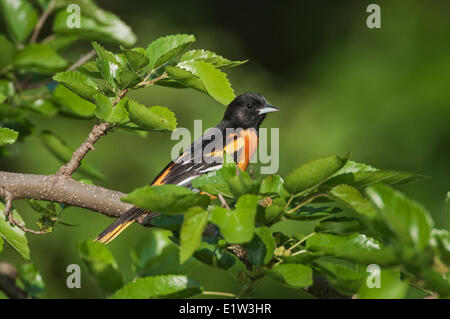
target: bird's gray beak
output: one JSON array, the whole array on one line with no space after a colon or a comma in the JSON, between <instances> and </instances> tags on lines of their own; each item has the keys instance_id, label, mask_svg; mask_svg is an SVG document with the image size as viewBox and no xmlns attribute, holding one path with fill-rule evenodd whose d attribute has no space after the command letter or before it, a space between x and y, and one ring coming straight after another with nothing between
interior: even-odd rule
<instances>
[{"instance_id":1,"label":"bird's gray beak","mask_svg":"<svg viewBox=\"0 0 450 319\"><path fill-rule=\"evenodd\" d=\"M280 109L276 107L269 104L266 104L263 108L259 109L259 115L268 113L280 111Z\"/></svg>"}]
</instances>

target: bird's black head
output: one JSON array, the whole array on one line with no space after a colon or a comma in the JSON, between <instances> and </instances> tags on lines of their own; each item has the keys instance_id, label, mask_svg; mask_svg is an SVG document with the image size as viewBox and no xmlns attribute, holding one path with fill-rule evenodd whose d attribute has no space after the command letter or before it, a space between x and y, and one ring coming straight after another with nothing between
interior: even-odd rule
<instances>
[{"instance_id":1,"label":"bird's black head","mask_svg":"<svg viewBox=\"0 0 450 319\"><path fill-rule=\"evenodd\" d=\"M236 97L228 106L224 115L224 121L230 123L232 127L245 129L253 127L257 129L264 119L267 113L279 111L279 109L269 104L263 96L256 93L246 92Z\"/></svg>"}]
</instances>

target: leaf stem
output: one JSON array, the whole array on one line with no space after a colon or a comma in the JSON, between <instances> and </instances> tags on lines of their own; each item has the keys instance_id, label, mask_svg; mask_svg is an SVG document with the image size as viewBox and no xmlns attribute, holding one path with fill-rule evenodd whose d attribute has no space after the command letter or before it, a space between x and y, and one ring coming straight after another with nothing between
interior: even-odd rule
<instances>
[{"instance_id":1,"label":"leaf stem","mask_svg":"<svg viewBox=\"0 0 450 319\"><path fill-rule=\"evenodd\" d=\"M313 232L303 238L293 245L288 249L286 250L289 252L293 251L291 250L293 249L304 242L309 238L316 234L316 232Z\"/></svg>"}]
</instances>

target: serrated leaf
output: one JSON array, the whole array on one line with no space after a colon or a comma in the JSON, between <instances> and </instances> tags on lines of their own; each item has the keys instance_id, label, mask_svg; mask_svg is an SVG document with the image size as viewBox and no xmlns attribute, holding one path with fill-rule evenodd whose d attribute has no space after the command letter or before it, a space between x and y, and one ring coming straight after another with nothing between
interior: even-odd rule
<instances>
[{"instance_id":1,"label":"serrated leaf","mask_svg":"<svg viewBox=\"0 0 450 319\"><path fill-rule=\"evenodd\" d=\"M208 219L208 212L200 207L192 207L186 212L180 233L180 263L184 263L195 251L201 242L202 234L207 223Z\"/></svg>"},{"instance_id":2,"label":"serrated leaf","mask_svg":"<svg viewBox=\"0 0 450 319\"><path fill-rule=\"evenodd\" d=\"M4 213L5 205L0 201L0 235L17 251L21 254L24 259L29 260L30 258L30 251L27 239L23 230L16 226L12 226L6 219ZM20 216L16 210L13 210L13 217L20 222L23 223L23 219Z\"/></svg>"},{"instance_id":3,"label":"serrated leaf","mask_svg":"<svg viewBox=\"0 0 450 319\"><path fill-rule=\"evenodd\" d=\"M40 139L49 152L52 154L63 163L69 162L74 151L74 149L67 145L62 139L51 132L46 130L42 132L39 136ZM80 172L89 176L99 179L103 179L104 177L102 173L88 163L82 162L79 168Z\"/></svg>"},{"instance_id":4,"label":"serrated leaf","mask_svg":"<svg viewBox=\"0 0 450 319\"><path fill-rule=\"evenodd\" d=\"M99 119L109 123L120 123L125 122L129 120L128 115L126 108L127 98L121 99L117 105L113 106L111 101L105 96L101 94L96 94L94 97L97 107L95 113L96 117Z\"/></svg>"},{"instance_id":5,"label":"serrated leaf","mask_svg":"<svg viewBox=\"0 0 450 319\"><path fill-rule=\"evenodd\" d=\"M207 62L194 60L195 61L187 61L177 65L178 67L186 70L190 72L196 76L200 79L209 95L224 105L228 105L235 97L235 95L230 83L227 78L226 74Z\"/></svg>"},{"instance_id":6,"label":"serrated leaf","mask_svg":"<svg viewBox=\"0 0 450 319\"><path fill-rule=\"evenodd\" d=\"M269 263L272 259L274 250L276 246L275 241L269 229L265 226L262 226L255 229L255 234L250 242L245 245L246 250L249 261L254 265L259 266Z\"/></svg>"},{"instance_id":7,"label":"serrated leaf","mask_svg":"<svg viewBox=\"0 0 450 319\"><path fill-rule=\"evenodd\" d=\"M53 76L54 80L59 82L71 90L75 93L84 98L89 100L93 100L93 96L98 93L97 86L94 81L84 74L77 71L68 71L59 73Z\"/></svg>"},{"instance_id":8,"label":"serrated leaf","mask_svg":"<svg viewBox=\"0 0 450 319\"><path fill-rule=\"evenodd\" d=\"M195 179L191 182L194 187L212 195L217 195L221 193L225 196L230 197L234 197L234 196L227 181L232 177L236 176L236 165L225 165L218 170L200 176Z\"/></svg>"},{"instance_id":9,"label":"serrated leaf","mask_svg":"<svg viewBox=\"0 0 450 319\"><path fill-rule=\"evenodd\" d=\"M207 207L210 201L210 197L202 194L196 193L184 187L169 184L165 185L153 186L148 185L137 189L120 199L123 201L128 202L145 209L162 213L171 214L181 214L186 212L190 208L196 206Z\"/></svg>"},{"instance_id":10,"label":"serrated leaf","mask_svg":"<svg viewBox=\"0 0 450 319\"><path fill-rule=\"evenodd\" d=\"M331 176L345 165L347 159L336 156L327 156L306 163L297 168L288 175L285 181L285 187L290 193L295 194L305 191L311 188L316 187L325 181Z\"/></svg>"},{"instance_id":11,"label":"serrated leaf","mask_svg":"<svg viewBox=\"0 0 450 319\"><path fill-rule=\"evenodd\" d=\"M306 241L306 249L314 253L319 253L324 255L344 258L352 261L364 264L376 263L380 265L390 265L397 264L401 258L393 247L383 247L380 242L363 234L354 234L345 236L341 236L330 234L315 234Z\"/></svg>"},{"instance_id":12,"label":"serrated leaf","mask_svg":"<svg viewBox=\"0 0 450 319\"><path fill-rule=\"evenodd\" d=\"M13 144L17 139L19 135L19 133L11 129L7 128L0 127L0 146L8 144Z\"/></svg>"},{"instance_id":13,"label":"serrated leaf","mask_svg":"<svg viewBox=\"0 0 450 319\"><path fill-rule=\"evenodd\" d=\"M159 38L150 44L147 49L147 54L149 58L149 64L152 69L156 68L162 65L167 62L171 59L184 51L191 43L195 42L195 38L193 35L181 34L171 35Z\"/></svg>"},{"instance_id":14,"label":"serrated leaf","mask_svg":"<svg viewBox=\"0 0 450 319\"><path fill-rule=\"evenodd\" d=\"M167 108L159 106L154 106L147 108L143 105L135 101L130 99L127 104L127 107L131 121L136 124L142 129L149 130L166 130L171 131L176 128L177 122L174 113Z\"/></svg>"},{"instance_id":15,"label":"serrated leaf","mask_svg":"<svg viewBox=\"0 0 450 319\"><path fill-rule=\"evenodd\" d=\"M15 68L17 68L29 71L43 73L51 73L65 69L68 65L67 61L63 58L55 51L48 46L40 44L31 44L16 53L13 60L13 64Z\"/></svg>"},{"instance_id":16,"label":"serrated leaf","mask_svg":"<svg viewBox=\"0 0 450 319\"><path fill-rule=\"evenodd\" d=\"M60 105L61 109L60 112L66 115L71 116L82 118L87 118L93 116L96 108L95 104L92 103L82 98L64 86L60 84L54 89L52 98L55 102Z\"/></svg>"},{"instance_id":17,"label":"serrated leaf","mask_svg":"<svg viewBox=\"0 0 450 319\"><path fill-rule=\"evenodd\" d=\"M310 286L313 283L312 278L312 270L310 267L300 264L287 264L283 263L274 267L273 269L264 269L263 272L282 283L290 287L297 288L301 288Z\"/></svg>"},{"instance_id":18,"label":"serrated leaf","mask_svg":"<svg viewBox=\"0 0 450 319\"><path fill-rule=\"evenodd\" d=\"M171 66L166 66L165 69L170 79L164 79L156 82L157 85L172 87L177 88L192 88L197 90L203 93L209 94L200 78L188 71L177 67Z\"/></svg>"},{"instance_id":19,"label":"serrated leaf","mask_svg":"<svg viewBox=\"0 0 450 319\"><path fill-rule=\"evenodd\" d=\"M326 258L322 258L317 260L314 264L319 268L319 273L326 278L327 281L336 289L343 294L352 295L356 293L361 285L365 276L365 273L361 269L354 265L348 264L341 261L334 259Z\"/></svg>"},{"instance_id":20,"label":"serrated leaf","mask_svg":"<svg viewBox=\"0 0 450 319\"><path fill-rule=\"evenodd\" d=\"M9 32L11 36L15 41L20 43L25 41L28 37L33 29L38 19L38 15L37 11L33 8L32 4L25 0L0 0L0 3L2 7L3 17L6 23Z\"/></svg>"},{"instance_id":21,"label":"serrated leaf","mask_svg":"<svg viewBox=\"0 0 450 319\"><path fill-rule=\"evenodd\" d=\"M186 297L192 296L202 291L200 283L184 275L163 275L159 276L154 276L143 278L139 278L125 286L114 294L111 298L116 299L137 299L160 298L162 297L167 298L182 295Z\"/></svg>"},{"instance_id":22,"label":"serrated leaf","mask_svg":"<svg viewBox=\"0 0 450 319\"><path fill-rule=\"evenodd\" d=\"M115 291L123 286L123 279L121 274L118 269L117 262L109 250L102 244L89 240L88 240L78 243L78 253L80 257L85 263L90 273L96 278L106 295L114 293Z\"/></svg>"},{"instance_id":23,"label":"serrated leaf","mask_svg":"<svg viewBox=\"0 0 450 319\"><path fill-rule=\"evenodd\" d=\"M80 28L70 28L68 22L69 21L73 22L73 13L62 10L56 14L53 23L53 32L57 34L70 35L75 35L82 39L89 40L101 40L106 42L122 44L126 46L130 46L134 45L136 41L136 37L131 28L127 25L115 15L109 12L103 10L91 3L90 7L87 9L81 10L80 23Z\"/></svg>"},{"instance_id":24,"label":"serrated leaf","mask_svg":"<svg viewBox=\"0 0 450 319\"><path fill-rule=\"evenodd\" d=\"M377 170L373 171L367 170L365 171L358 171L351 173L345 173L334 177L330 179L326 182L324 186L331 187L335 185L342 184L347 184L356 187L366 187L373 184L379 183L383 183L388 185L392 185L403 184L413 182L427 177L413 173L399 171L387 170Z\"/></svg>"},{"instance_id":25,"label":"serrated leaf","mask_svg":"<svg viewBox=\"0 0 450 319\"><path fill-rule=\"evenodd\" d=\"M137 48L129 49L121 48L121 49L123 53L126 58L126 60L132 71L138 73L143 70L146 66L148 66L150 62L145 50L145 49L141 48Z\"/></svg>"},{"instance_id":26,"label":"serrated leaf","mask_svg":"<svg viewBox=\"0 0 450 319\"><path fill-rule=\"evenodd\" d=\"M338 185L331 189L329 193L332 197L337 199L347 207L352 209L358 213L369 218L376 218L377 214L376 210L372 203L362 196L362 195L357 189L352 187L348 185Z\"/></svg>"},{"instance_id":27,"label":"serrated leaf","mask_svg":"<svg viewBox=\"0 0 450 319\"><path fill-rule=\"evenodd\" d=\"M408 198L403 194L386 185L379 184L368 187L366 191L368 196L378 209L381 216L385 222L390 228L400 239L406 243L411 244L420 250L424 249L429 243L432 226L432 220L427 211L422 205Z\"/></svg>"},{"instance_id":28,"label":"serrated leaf","mask_svg":"<svg viewBox=\"0 0 450 319\"><path fill-rule=\"evenodd\" d=\"M380 287L374 288L373 286L372 288L367 284L368 278L371 274L368 274L364 280L358 293L358 298L363 299L400 299L404 298L407 292L408 288L408 283L401 280L399 272L396 270L385 269L381 269L380 273L377 274L380 276Z\"/></svg>"},{"instance_id":29,"label":"serrated leaf","mask_svg":"<svg viewBox=\"0 0 450 319\"><path fill-rule=\"evenodd\" d=\"M288 194L284 188L283 183L284 185L284 181L281 176L277 175L270 175L265 178L262 181L260 186L259 193L264 194L277 194L282 197L287 196Z\"/></svg>"},{"instance_id":30,"label":"serrated leaf","mask_svg":"<svg viewBox=\"0 0 450 319\"><path fill-rule=\"evenodd\" d=\"M234 266L236 262L236 257L225 250L218 247L209 243L202 241L197 249L194 253L194 257L198 260L204 263L213 267L217 267L222 269L227 270Z\"/></svg>"},{"instance_id":31,"label":"serrated leaf","mask_svg":"<svg viewBox=\"0 0 450 319\"><path fill-rule=\"evenodd\" d=\"M228 210L222 207L214 207L211 213L211 221L218 226L222 234L227 242L235 244L244 243L249 241L252 239L255 228L255 223L256 209L258 202L258 197L255 195L245 195L240 197L234 210Z\"/></svg>"},{"instance_id":32,"label":"serrated leaf","mask_svg":"<svg viewBox=\"0 0 450 319\"><path fill-rule=\"evenodd\" d=\"M221 56L213 52L201 49L202 50L191 50L184 53L180 60L182 62L194 60L201 60L209 63L217 67L232 67L240 65L247 62L247 60L243 61L232 61Z\"/></svg>"}]
</instances>

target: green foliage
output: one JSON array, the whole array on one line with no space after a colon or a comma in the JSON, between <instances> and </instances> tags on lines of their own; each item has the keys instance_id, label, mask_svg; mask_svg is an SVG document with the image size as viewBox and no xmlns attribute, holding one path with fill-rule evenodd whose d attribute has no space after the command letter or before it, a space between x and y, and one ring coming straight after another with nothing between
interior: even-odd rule
<instances>
[{"instance_id":1,"label":"green foliage","mask_svg":"<svg viewBox=\"0 0 450 319\"><path fill-rule=\"evenodd\" d=\"M28 245L28 241L23 230L16 226L11 225L4 214L5 205L0 202L0 235L25 259L28 260L30 259L30 249ZM17 211L13 209L13 217L20 222L23 223L23 219L22 219Z\"/></svg>"},{"instance_id":2,"label":"green foliage","mask_svg":"<svg viewBox=\"0 0 450 319\"><path fill-rule=\"evenodd\" d=\"M118 270L117 262L109 251L104 245L89 240L78 243L78 252L80 257L86 265L90 273L96 278L105 294L109 295L113 293L123 285L123 279L121 274Z\"/></svg>"},{"instance_id":3,"label":"green foliage","mask_svg":"<svg viewBox=\"0 0 450 319\"><path fill-rule=\"evenodd\" d=\"M255 284L267 275L281 284L300 291L314 284L316 276L324 278L341 294L363 298L403 298L412 286L427 292L435 292L444 298L450 296L450 236L447 230L433 228L433 221L425 208L390 186L421 180L424 176L406 172L381 169L348 160L348 156L327 156L303 164L284 177L275 175L254 178L248 173L239 171L234 163L193 180L191 185L207 194L197 193L176 185L145 186L128 193L123 200L144 209L160 212L159 216L152 220L153 225L131 250L133 281L126 283L114 257L106 247L90 240L79 243L77 252L105 294L114 298L173 298L192 297L203 292L201 284L186 274L193 268L201 264L229 273L241 287L240 297L250 297ZM0 36L0 156L7 156L29 136L37 136L48 150L62 163L69 161L74 149L46 128L35 128L33 114L58 121L63 117L109 123L109 131L126 130L141 133L148 131L173 131L177 125L176 115L166 107L145 105L126 96L130 92L158 85L176 89L187 88L199 91L226 105L234 98L234 91L223 69L241 65L247 61L232 61L213 52L202 49L188 49L196 40L193 35L179 34L158 38L145 47L132 47L136 41L135 33L119 17L100 8L91 0L57 0L52 14L52 35L29 40L41 12L27 1L0 1L2 11L9 36ZM8 243L25 259L31 258L26 234L8 221L3 213L5 205L0 203L0 251ZM42 231L50 232L62 222L59 218L64 206L32 200L28 204L40 215L37 224ZM40 275L33 264L25 264L19 268L19 281L31 296L41 293L45 286ZM76 67L68 67L75 63L63 53L77 42L90 40L96 56ZM381 266L381 289L370 289L366 283L370 263ZM73 19L65 7L73 2L81 7L81 28L69 28L66 21ZM307 234L275 231L281 222L288 222L305 232L305 224L312 225ZM104 176L83 159L79 173L98 180ZM47 1L39 1L41 11L49 7ZM13 216L23 224L20 214L13 209ZM111 44L111 51L102 46L104 42ZM214 199L207 195L224 196Z\"/></svg>"},{"instance_id":4,"label":"green foliage","mask_svg":"<svg viewBox=\"0 0 450 319\"><path fill-rule=\"evenodd\" d=\"M144 278L140 278L133 282L128 284L118 291L111 297L114 299L137 299L160 298L177 298L188 297L196 294L201 291L201 287L198 282L186 276L180 275L163 275Z\"/></svg>"}]
</instances>

